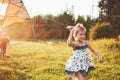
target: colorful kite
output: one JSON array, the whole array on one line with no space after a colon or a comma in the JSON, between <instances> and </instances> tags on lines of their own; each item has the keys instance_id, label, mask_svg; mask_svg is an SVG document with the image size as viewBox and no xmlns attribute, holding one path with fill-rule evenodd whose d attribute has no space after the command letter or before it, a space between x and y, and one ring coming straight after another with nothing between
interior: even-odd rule
<instances>
[{"instance_id":1,"label":"colorful kite","mask_svg":"<svg viewBox=\"0 0 120 80\"><path fill-rule=\"evenodd\" d=\"M22 0L0 0L0 29L1 27L3 32L4 31L8 33L10 33L8 34L14 38L18 37L20 38L24 37L25 38L30 37L32 33L34 36L34 29L31 27L35 27L30 24L32 24L31 21L30 17L26 9Z\"/></svg>"},{"instance_id":2,"label":"colorful kite","mask_svg":"<svg viewBox=\"0 0 120 80\"><path fill-rule=\"evenodd\" d=\"M0 19L3 20L1 26L4 27L11 24L15 22L21 22L25 20L30 18L30 17L26 9L22 0L0 0L0 12L3 11L3 7L5 9L6 7L6 11L4 13L6 14L0 14Z\"/></svg>"}]
</instances>

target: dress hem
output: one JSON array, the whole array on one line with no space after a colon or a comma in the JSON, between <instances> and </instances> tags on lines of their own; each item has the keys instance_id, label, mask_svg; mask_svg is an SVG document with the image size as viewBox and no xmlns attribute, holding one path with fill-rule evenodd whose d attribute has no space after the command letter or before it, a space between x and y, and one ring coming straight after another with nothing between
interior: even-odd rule
<instances>
[{"instance_id":1,"label":"dress hem","mask_svg":"<svg viewBox=\"0 0 120 80\"><path fill-rule=\"evenodd\" d=\"M87 72L84 70L73 71L65 70L66 73L70 75L71 75L79 71L79 73L80 71L83 76L87 76L89 71L95 70L95 67L89 67Z\"/></svg>"}]
</instances>

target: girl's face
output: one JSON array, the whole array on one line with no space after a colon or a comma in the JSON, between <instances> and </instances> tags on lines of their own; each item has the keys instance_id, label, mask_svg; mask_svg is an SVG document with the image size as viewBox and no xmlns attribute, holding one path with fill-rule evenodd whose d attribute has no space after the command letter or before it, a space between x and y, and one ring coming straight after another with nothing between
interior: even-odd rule
<instances>
[{"instance_id":1,"label":"girl's face","mask_svg":"<svg viewBox=\"0 0 120 80\"><path fill-rule=\"evenodd\" d=\"M77 34L77 40L79 41L83 41L86 37L86 32L84 30L80 30Z\"/></svg>"}]
</instances>

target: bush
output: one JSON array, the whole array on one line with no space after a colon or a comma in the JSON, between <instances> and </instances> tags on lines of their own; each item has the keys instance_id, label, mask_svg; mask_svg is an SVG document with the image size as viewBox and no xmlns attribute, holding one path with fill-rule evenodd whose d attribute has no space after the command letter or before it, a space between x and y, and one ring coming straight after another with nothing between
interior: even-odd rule
<instances>
[{"instance_id":1,"label":"bush","mask_svg":"<svg viewBox=\"0 0 120 80\"><path fill-rule=\"evenodd\" d=\"M94 27L93 25L90 29L89 35L89 39L92 39L90 40L95 39L107 38L111 38L112 36L112 29L110 23L106 22L102 22L104 23L97 23Z\"/></svg>"}]
</instances>

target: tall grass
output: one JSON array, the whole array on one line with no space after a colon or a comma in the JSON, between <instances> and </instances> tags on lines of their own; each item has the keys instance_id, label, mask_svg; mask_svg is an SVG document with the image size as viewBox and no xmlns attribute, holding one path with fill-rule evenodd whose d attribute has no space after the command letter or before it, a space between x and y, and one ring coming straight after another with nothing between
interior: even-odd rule
<instances>
[{"instance_id":1,"label":"tall grass","mask_svg":"<svg viewBox=\"0 0 120 80\"><path fill-rule=\"evenodd\" d=\"M51 41L53 42L52 44L48 44L47 41L11 41L11 48L7 48L6 59L5 61L0 60L0 80L67 80L68 76L64 71L65 64L67 59L72 55L72 50L71 48L67 46L65 41ZM93 57L93 61L95 65L96 68L97 69L89 73L89 80L120 80L120 66L119 68L120 62L120 55L119 57L120 51L120 44L118 43L114 40L113 39L109 40L106 39L104 40L91 41L90 43L103 58L104 59L104 63L98 63L95 57L91 54Z\"/></svg>"}]
</instances>

